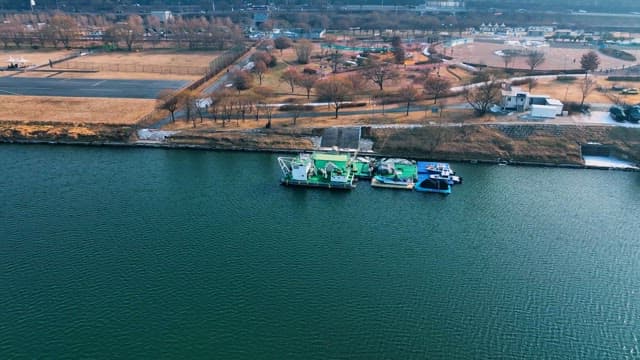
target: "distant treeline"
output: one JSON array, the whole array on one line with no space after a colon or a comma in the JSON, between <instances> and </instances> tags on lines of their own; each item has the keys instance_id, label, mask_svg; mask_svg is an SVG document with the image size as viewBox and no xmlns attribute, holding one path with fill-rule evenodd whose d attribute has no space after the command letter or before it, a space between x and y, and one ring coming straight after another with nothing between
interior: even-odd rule
<instances>
[{"instance_id":1,"label":"distant treeline","mask_svg":"<svg viewBox=\"0 0 640 360\"><path fill-rule=\"evenodd\" d=\"M638 10L638 0L615 0L615 8L611 7L611 2L603 0L465 0L466 8L486 11L491 8L502 9L529 9L536 10L541 8L559 11L571 9L575 11L580 10L611 12L615 11L620 12ZM115 0L36 0L36 8L43 10L84 11L115 11L138 6L149 9L158 10L177 10L187 7L195 7L193 9L212 10L212 0L133 0L126 2ZM329 6L354 5L381 5L380 0L260 0L254 0L252 5L263 5L269 3L281 8L290 7L301 7L315 9L321 9ZM238 10L245 7L248 1L238 0L214 0L216 9L221 11ZM0 10L25 10L30 9L29 0L0 0ZM424 0L389 0L383 3L388 6L416 6L424 4Z\"/></svg>"}]
</instances>

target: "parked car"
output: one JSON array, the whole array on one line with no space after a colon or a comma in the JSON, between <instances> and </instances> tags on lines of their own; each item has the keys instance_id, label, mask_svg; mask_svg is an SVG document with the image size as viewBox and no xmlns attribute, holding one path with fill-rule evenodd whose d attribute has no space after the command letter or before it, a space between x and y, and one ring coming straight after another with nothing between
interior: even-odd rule
<instances>
[{"instance_id":1,"label":"parked car","mask_svg":"<svg viewBox=\"0 0 640 360\"><path fill-rule=\"evenodd\" d=\"M640 94L640 91L636 88L629 88L622 90L622 92L620 93L627 95L635 95Z\"/></svg>"},{"instance_id":2,"label":"parked car","mask_svg":"<svg viewBox=\"0 0 640 360\"><path fill-rule=\"evenodd\" d=\"M640 120L640 106L636 105L632 106L625 111L627 115L627 120L633 123L638 123Z\"/></svg>"},{"instance_id":3,"label":"parked car","mask_svg":"<svg viewBox=\"0 0 640 360\"><path fill-rule=\"evenodd\" d=\"M610 107L609 111L611 118L618 122L622 122L626 120L627 116L627 115L622 107L613 105L615 106Z\"/></svg>"}]
</instances>

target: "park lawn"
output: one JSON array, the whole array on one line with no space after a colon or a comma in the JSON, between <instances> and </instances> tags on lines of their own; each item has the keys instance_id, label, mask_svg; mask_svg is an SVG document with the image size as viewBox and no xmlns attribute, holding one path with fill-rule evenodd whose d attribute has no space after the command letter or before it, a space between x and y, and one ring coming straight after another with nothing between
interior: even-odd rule
<instances>
[{"instance_id":1,"label":"park lawn","mask_svg":"<svg viewBox=\"0 0 640 360\"><path fill-rule=\"evenodd\" d=\"M138 99L73 98L67 97L10 96L2 96L3 110L0 120L11 121L38 122L103 124L118 125L129 125L137 123L140 118L154 110L156 104L156 100Z\"/></svg>"}]
</instances>

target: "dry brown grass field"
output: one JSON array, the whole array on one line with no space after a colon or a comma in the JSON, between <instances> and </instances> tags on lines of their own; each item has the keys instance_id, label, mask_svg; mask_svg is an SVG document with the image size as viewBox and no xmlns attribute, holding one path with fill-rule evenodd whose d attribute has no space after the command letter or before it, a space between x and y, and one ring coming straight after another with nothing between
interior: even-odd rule
<instances>
[{"instance_id":1,"label":"dry brown grass field","mask_svg":"<svg viewBox=\"0 0 640 360\"><path fill-rule=\"evenodd\" d=\"M87 62L105 64L111 64L116 63L134 65L182 66L208 66L210 62L216 58L220 53L215 51L188 51L162 50L150 50L152 51L130 52L119 52L97 53L84 56L73 59L67 62Z\"/></svg>"},{"instance_id":2,"label":"dry brown grass field","mask_svg":"<svg viewBox=\"0 0 640 360\"><path fill-rule=\"evenodd\" d=\"M48 122L106 124L117 124L128 125L136 123L141 117L151 112L157 103L153 100L135 99L111 99L89 98L49 97L25 96L2 96L2 113L0 120L13 121L37 121Z\"/></svg>"},{"instance_id":3,"label":"dry brown grass field","mask_svg":"<svg viewBox=\"0 0 640 360\"><path fill-rule=\"evenodd\" d=\"M58 78L81 79L118 79L141 80L197 80L202 76L192 75L166 74L145 73L135 72L107 72L103 71L93 72L64 72L64 71L52 76ZM51 73L47 74L51 76ZM29 74L24 76L30 76Z\"/></svg>"}]
</instances>

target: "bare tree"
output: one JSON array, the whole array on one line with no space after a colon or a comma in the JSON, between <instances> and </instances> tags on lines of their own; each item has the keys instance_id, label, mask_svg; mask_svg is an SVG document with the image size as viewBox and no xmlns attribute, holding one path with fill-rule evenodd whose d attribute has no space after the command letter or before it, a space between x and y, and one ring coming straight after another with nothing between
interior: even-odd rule
<instances>
[{"instance_id":1,"label":"bare tree","mask_svg":"<svg viewBox=\"0 0 640 360\"><path fill-rule=\"evenodd\" d=\"M292 45L292 43L290 39L286 37L279 37L275 39L274 40L274 47L279 50L280 50L280 54L282 55L283 50L286 49L290 48Z\"/></svg>"},{"instance_id":2,"label":"bare tree","mask_svg":"<svg viewBox=\"0 0 640 360\"><path fill-rule=\"evenodd\" d=\"M130 15L127 20L124 26L124 40L126 44L128 51L132 51L134 44L142 40L144 35L144 30L143 21L141 17L137 15Z\"/></svg>"},{"instance_id":3,"label":"bare tree","mask_svg":"<svg viewBox=\"0 0 640 360\"><path fill-rule=\"evenodd\" d=\"M264 61L260 60L256 60L254 65L253 72L255 73L259 80L259 85L262 85L262 81L264 76L268 69L268 68Z\"/></svg>"},{"instance_id":4,"label":"bare tree","mask_svg":"<svg viewBox=\"0 0 640 360\"><path fill-rule=\"evenodd\" d=\"M490 109L491 105L499 101L501 94L501 84L494 80L490 80L490 81L483 83L479 86L471 89L466 88L464 92L464 98L472 106L477 116L483 116Z\"/></svg>"},{"instance_id":5,"label":"bare tree","mask_svg":"<svg viewBox=\"0 0 640 360\"><path fill-rule=\"evenodd\" d=\"M313 48L313 44L308 40L305 39L298 41L295 47L297 62L301 64L308 64L311 54Z\"/></svg>"},{"instance_id":6,"label":"bare tree","mask_svg":"<svg viewBox=\"0 0 640 360\"><path fill-rule=\"evenodd\" d=\"M250 89L253 85L253 79L247 71L243 70L236 70L231 75L231 82L236 90L240 93L240 91Z\"/></svg>"},{"instance_id":7,"label":"bare tree","mask_svg":"<svg viewBox=\"0 0 640 360\"><path fill-rule=\"evenodd\" d=\"M264 127L268 129L272 127L272 117L274 109L273 107L266 104L263 109L263 113L264 111L266 118L267 116L267 123Z\"/></svg>"},{"instance_id":8,"label":"bare tree","mask_svg":"<svg viewBox=\"0 0 640 360\"><path fill-rule=\"evenodd\" d=\"M256 51L251 57L252 61L254 61L254 63L261 61L269 67L273 67L275 65L274 62L275 56L274 56L266 51Z\"/></svg>"},{"instance_id":9,"label":"bare tree","mask_svg":"<svg viewBox=\"0 0 640 360\"><path fill-rule=\"evenodd\" d=\"M253 97L249 94L245 93L236 97L236 109L241 118L243 122L246 120L246 114L251 112L253 107L254 101Z\"/></svg>"},{"instance_id":10,"label":"bare tree","mask_svg":"<svg viewBox=\"0 0 640 360\"><path fill-rule=\"evenodd\" d=\"M161 110L165 110L170 112L171 116L172 122L175 122L175 112L180 105L180 100L178 94L173 90L169 89L165 89L160 92L158 96L157 103L157 108Z\"/></svg>"},{"instance_id":11,"label":"bare tree","mask_svg":"<svg viewBox=\"0 0 640 360\"><path fill-rule=\"evenodd\" d=\"M255 107L255 120L259 122L259 116L260 110L265 110L265 107L267 107L267 99L274 96L275 93L273 89L269 87L257 87L251 90L254 92L256 106Z\"/></svg>"},{"instance_id":12,"label":"bare tree","mask_svg":"<svg viewBox=\"0 0 640 360\"><path fill-rule=\"evenodd\" d=\"M56 13L51 19L47 27L51 29L51 34L57 41L61 42L67 49L70 45L71 40L75 38L78 33L78 26L74 18L68 15L60 13ZM54 43L54 45L58 43Z\"/></svg>"},{"instance_id":13,"label":"bare tree","mask_svg":"<svg viewBox=\"0 0 640 360\"><path fill-rule=\"evenodd\" d=\"M4 48L8 48L9 44L10 43L12 38L11 33L13 26L13 24L6 23L0 23L0 41L4 44Z\"/></svg>"},{"instance_id":14,"label":"bare tree","mask_svg":"<svg viewBox=\"0 0 640 360\"><path fill-rule=\"evenodd\" d=\"M502 58L504 65L505 70L509 68L509 65L513 62L514 58L510 53L504 53L502 56Z\"/></svg>"},{"instance_id":15,"label":"bare tree","mask_svg":"<svg viewBox=\"0 0 640 360\"><path fill-rule=\"evenodd\" d=\"M234 113L236 101L235 100L235 95L231 93L232 92L228 90L224 90L219 93L219 105L222 115L222 119L221 117L223 127L225 127L226 122L230 122L231 118Z\"/></svg>"},{"instance_id":16,"label":"bare tree","mask_svg":"<svg viewBox=\"0 0 640 360\"><path fill-rule=\"evenodd\" d=\"M373 61L370 65L363 69L361 73L367 79L378 85L380 91L384 91L383 84L388 80L392 80L397 79L399 75L396 69L390 64L381 62Z\"/></svg>"},{"instance_id":17,"label":"bare tree","mask_svg":"<svg viewBox=\"0 0 640 360\"><path fill-rule=\"evenodd\" d=\"M193 120L193 127L196 128L195 119L195 114L197 105L198 95L196 91L190 90L184 90L178 94L178 102L184 106L185 116L185 121L189 122Z\"/></svg>"},{"instance_id":18,"label":"bare tree","mask_svg":"<svg viewBox=\"0 0 640 360\"><path fill-rule=\"evenodd\" d=\"M335 118L338 118L339 109L342 107L344 102L351 99L353 92L351 85L347 80L333 77L331 78L318 81L315 88L317 94L320 101L326 101L334 107L335 111Z\"/></svg>"},{"instance_id":19,"label":"bare tree","mask_svg":"<svg viewBox=\"0 0 640 360\"><path fill-rule=\"evenodd\" d=\"M345 77L351 84L351 86L354 90L354 94L365 94L369 87L368 85L368 81L361 73L355 72L351 72Z\"/></svg>"},{"instance_id":20,"label":"bare tree","mask_svg":"<svg viewBox=\"0 0 640 360\"><path fill-rule=\"evenodd\" d=\"M588 96L594 89L596 85L596 81L591 77L586 76L582 81L580 85L581 96L581 100L580 107L583 108L585 100Z\"/></svg>"},{"instance_id":21,"label":"bare tree","mask_svg":"<svg viewBox=\"0 0 640 360\"><path fill-rule=\"evenodd\" d=\"M545 54L542 52L537 50L533 50L533 51L528 52L526 56L526 62L529 67L531 74L534 70L545 62Z\"/></svg>"},{"instance_id":22,"label":"bare tree","mask_svg":"<svg viewBox=\"0 0 640 360\"><path fill-rule=\"evenodd\" d=\"M208 107L207 110L212 116L215 124L217 122L218 116L221 111L221 100L222 96L220 91L217 91L212 94L211 99L211 105L210 103Z\"/></svg>"},{"instance_id":23,"label":"bare tree","mask_svg":"<svg viewBox=\"0 0 640 360\"><path fill-rule=\"evenodd\" d=\"M405 102L406 102L406 116L409 116L410 106L412 102L416 101L419 95L418 91L412 86L408 85L400 89L398 94L401 99Z\"/></svg>"},{"instance_id":24,"label":"bare tree","mask_svg":"<svg viewBox=\"0 0 640 360\"><path fill-rule=\"evenodd\" d=\"M333 74L337 72L338 66L341 62L343 57L343 54L336 50L337 51L335 51L329 55L329 61L331 65L332 70Z\"/></svg>"},{"instance_id":25,"label":"bare tree","mask_svg":"<svg viewBox=\"0 0 640 360\"><path fill-rule=\"evenodd\" d=\"M451 84L449 80L443 77L437 76L429 76L424 83L424 90L429 96L433 96L434 100L434 104L436 104L439 98L447 93L451 87Z\"/></svg>"},{"instance_id":26,"label":"bare tree","mask_svg":"<svg viewBox=\"0 0 640 360\"><path fill-rule=\"evenodd\" d=\"M405 52L404 47L403 47L401 38L398 36L394 36L391 42L392 50L396 64L403 64L405 60Z\"/></svg>"},{"instance_id":27,"label":"bare tree","mask_svg":"<svg viewBox=\"0 0 640 360\"><path fill-rule=\"evenodd\" d=\"M195 108L197 114L200 119L200 123L202 124L204 120L204 116L207 111L209 107L210 106L205 104L210 103L211 99L212 98L206 97L197 97L194 102ZM194 128L196 127L195 123L195 119L194 122Z\"/></svg>"},{"instance_id":28,"label":"bare tree","mask_svg":"<svg viewBox=\"0 0 640 360\"><path fill-rule=\"evenodd\" d=\"M305 109L305 106L300 100L296 100L292 103L290 107L290 112L292 116L292 123L294 126L297 125L297 121Z\"/></svg>"},{"instance_id":29,"label":"bare tree","mask_svg":"<svg viewBox=\"0 0 640 360\"><path fill-rule=\"evenodd\" d=\"M296 84L304 88L305 88L307 95L307 99L310 99L310 93L313 88L318 80L319 80L319 76L316 74L312 74L304 73L300 75L299 75L296 80Z\"/></svg>"},{"instance_id":30,"label":"bare tree","mask_svg":"<svg viewBox=\"0 0 640 360\"><path fill-rule=\"evenodd\" d=\"M291 93L293 93L295 89L295 86L298 82L299 74L295 68L291 67L290 67L282 73L280 77L281 81L286 83L290 86L291 90Z\"/></svg>"}]
</instances>

